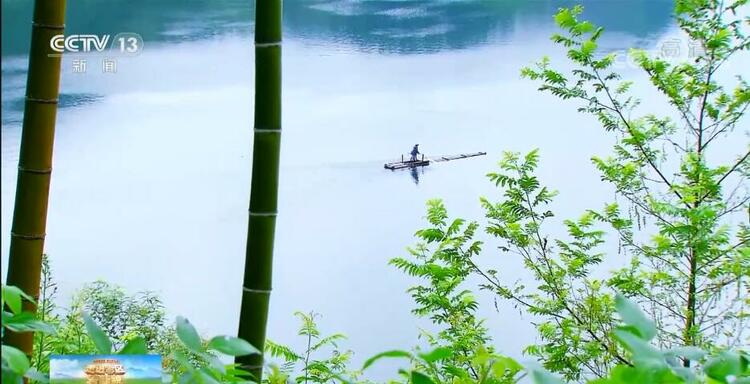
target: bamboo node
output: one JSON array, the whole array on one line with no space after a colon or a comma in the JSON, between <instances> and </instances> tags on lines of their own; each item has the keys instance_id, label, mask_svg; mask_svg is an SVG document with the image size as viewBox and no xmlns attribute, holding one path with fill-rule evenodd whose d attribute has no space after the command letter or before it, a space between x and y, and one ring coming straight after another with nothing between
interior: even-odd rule
<instances>
[{"instance_id":1,"label":"bamboo node","mask_svg":"<svg viewBox=\"0 0 750 384\"><path fill-rule=\"evenodd\" d=\"M30 97L31 96L26 96L26 101L39 103L46 104L55 104L59 103L57 98L53 99L45 99Z\"/></svg>"},{"instance_id":2,"label":"bamboo node","mask_svg":"<svg viewBox=\"0 0 750 384\"><path fill-rule=\"evenodd\" d=\"M255 128L254 131L256 133L264 133L281 134L281 130L279 129L269 129L259 128Z\"/></svg>"},{"instance_id":3,"label":"bamboo node","mask_svg":"<svg viewBox=\"0 0 750 384\"><path fill-rule=\"evenodd\" d=\"M18 171L21 172L31 173L36 174L51 174L52 170L52 168L37 169L31 168L27 168L21 165L18 166Z\"/></svg>"},{"instance_id":4,"label":"bamboo node","mask_svg":"<svg viewBox=\"0 0 750 384\"><path fill-rule=\"evenodd\" d=\"M252 293L261 294L270 295L272 291L270 290L265 290L253 289L245 287L243 287L243 291L245 292Z\"/></svg>"},{"instance_id":5,"label":"bamboo node","mask_svg":"<svg viewBox=\"0 0 750 384\"><path fill-rule=\"evenodd\" d=\"M255 42L255 46L256 48L260 48L282 46L282 42L280 39L279 41L271 42L262 42L264 43Z\"/></svg>"},{"instance_id":6,"label":"bamboo node","mask_svg":"<svg viewBox=\"0 0 750 384\"><path fill-rule=\"evenodd\" d=\"M64 30L65 28L65 24L61 24L57 25L53 24L48 24L36 22L35 21L31 23L33 27L48 29L57 30Z\"/></svg>"},{"instance_id":7,"label":"bamboo node","mask_svg":"<svg viewBox=\"0 0 750 384\"><path fill-rule=\"evenodd\" d=\"M270 217L274 217L278 215L278 212L274 211L275 212L257 212L249 211L249 215L251 216Z\"/></svg>"},{"instance_id":8,"label":"bamboo node","mask_svg":"<svg viewBox=\"0 0 750 384\"><path fill-rule=\"evenodd\" d=\"M11 232L11 237L27 240L44 240L46 236L46 233L40 234L20 234L15 232Z\"/></svg>"}]
</instances>

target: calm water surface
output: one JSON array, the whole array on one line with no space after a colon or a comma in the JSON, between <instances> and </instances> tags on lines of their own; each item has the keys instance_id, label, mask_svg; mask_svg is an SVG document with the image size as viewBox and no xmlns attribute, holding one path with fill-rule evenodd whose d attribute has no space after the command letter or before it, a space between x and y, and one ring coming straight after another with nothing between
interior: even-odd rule
<instances>
[{"instance_id":1,"label":"calm water surface","mask_svg":"<svg viewBox=\"0 0 750 384\"><path fill-rule=\"evenodd\" d=\"M484 175L493 168L503 150L527 151L538 146L542 152L541 177L562 192L555 207L561 217L570 217L611 198L611 191L599 182L588 159L594 154L606 154L610 143L594 121L576 113L574 106L536 92L534 84L518 78L519 68L546 54L563 59L547 38L554 31L551 15L568 1L317 1L285 1L284 89L284 128L275 272L269 334L278 341L298 345L294 310L321 312L324 332L345 332L358 362L379 351L414 346L419 329L428 324L411 316L412 301L404 292L414 281L387 265L388 258L402 256L423 222L425 200L442 197L453 215L480 219L479 195L498 196ZM134 290L153 290L162 296L170 313L188 316L206 334L235 332L240 300L249 190L253 93L252 10L247 1L112 1L94 0L69 3L67 33L139 32L147 44L139 57L118 60L117 74L102 74L96 57L91 57L87 74L73 74L70 56L64 62L46 246L63 299L85 282L100 278ZM2 255L7 260L18 151L31 1L2 0ZM635 46L651 48L674 33L669 1L586 1L586 17L609 27L603 45L611 50ZM501 304L498 312L488 297L481 308L501 350L514 356L535 337L528 318ZM428 156L484 150L489 156L435 165L416 172L389 172L381 164L407 151L416 142ZM518 262L488 244L481 261L505 273L509 281L524 276ZM638 76L623 64L626 76Z\"/></svg>"}]
</instances>

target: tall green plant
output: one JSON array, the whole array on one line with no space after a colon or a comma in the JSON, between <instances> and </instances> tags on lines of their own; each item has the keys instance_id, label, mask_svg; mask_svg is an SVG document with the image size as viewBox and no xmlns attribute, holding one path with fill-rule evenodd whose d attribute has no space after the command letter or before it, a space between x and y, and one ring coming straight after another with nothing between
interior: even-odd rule
<instances>
[{"instance_id":1,"label":"tall green plant","mask_svg":"<svg viewBox=\"0 0 750 384\"><path fill-rule=\"evenodd\" d=\"M61 56L50 49L50 41L53 36L63 32L65 15L65 0L36 0L34 8L31 43L24 114L20 150L15 203L11 233L10 252L7 269L7 284L16 286L34 297L38 296L40 280L52 163L52 156L60 77ZM5 342L23 351L26 355L31 356L33 347L33 335L29 333L17 333L10 331L5 337ZM35 313L35 301L24 301L24 310Z\"/></svg>"},{"instance_id":2,"label":"tall green plant","mask_svg":"<svg viewBox=\"0 0 750 384\"><path fill-rule=\"evenodd\" d=\"M272 265L278 189L279 157L281 134L281 63L282 7L281 0L257 0L255 12L255 114L252 174L249 219L244 276L238 335L263 352L264 348L269 299L272 287ZM238 357L236 361L253 374L256 380L261 381L263 362L263 354Z\"/></svg>"},{"instance_id":3,"label":"tall green plant","mask_svg":"<svg viewBox=\"0 0 750 384\"><path fill-rule=\"evenodd\" d=\"M37 318L41 321L57 328L60 322L57 313L58 308L55 302L58 288L56 283L53 279L51 269L47 255L43 255L42 268L42 275L40 287L40 295L37 301ZM34 351L31 363L36 369L42 372L47 372L49 369L49 356L53 348L55 338L43 332L36 332L34 335Z\"/></svg>"},{"instance_id":4,"label":"tall green plant","mask_svg":"<svg viewBox=\"0 0 750 384\"><path fill-rule=\"evenodd\" d=\"M467 277L476 269L470 259L481 252L481 242L473 240L474 235L479 226L476 222L467 223L461 219L449 220L446 208L439 200L429 200L428 204L427 219L429 227L418 230L416 234L420 241L415 247L409 248L410 258L393 258L390 263L406 273L421 280L420 284L408 289L417 306L412 312L419 316L427 317L440 329L435 335L423 332L431 346L446 348L454 352L445 359L455 366L466 370L476 379L479 375L472 365L472 358L478 350L493 350L489 344L490 338L482 320L476 318L477 302L473 294L466 284Z\"/></svg>"},{"instance_id":5,"label":"tall green plant","mask_svg":"<svg viewBox=\"0 0 750 384\"><path fill-rule=\"evenodd\" d=\"M506 153L500 163L500 172L489 174L489 178L503 190L503 200L493 202L485 198L481 199L488 219L487 232L502 241L500 251L522 258L525 269L531 272L535 283L515 281L510 283L502 270L484 270L476 267L474 271L484 279L483 287L510 301L518 307L541 318L535 324L540 338L539 343L527 347L525 352L541 360L545 368L561 373L570 380L578 380L585 376L603 376L615 364L632 364L611 335L614 319L614 297L603 280L590 277L591 271L607 256L601 250L606 234L595 226L594 213L587 212L578 219L563 221L569 238L552 238L546 234L550 219L554 216L548 206L557 193L542 185L534 173L539 161L538 151L533 151L523 156L513 153Z\"/></svg>"},{"instance_id":6,"label":"tall green plant","mask_svg":"<svg viewBox=\"0 0 750 384\"><path fill-rule=\"evenodd\" d=\"M488 221L485 231L501 241L499 253L521 258L535 282L519 282L502 269L479 269L475 253L459 248L454 270L468 269L484 280L482 286L541 319L535 323L540 341L524 351L540 360L546 368L563 374L569 380L583 380L588 377L605 377L613 366L638 364L612 333L616 325L614 291L619 291L643 306L662 332L646 341L666 349L682 346L708 348L749 346L747 320L750 307L750 230L748 226L750 150L741 122L750 104L750 86L742 77L723 74L735 55L747 53L750 43L747 33L750 18L735 15L747 12L747 1L677 0L675 11L678 26L694 43L693 58L675 62L634 49L632 56L654 86L674 109L667 117L649 113L629 91L632 82L622 80L614 66L616 53L600 53L597 45L604 29L578 19L583 8L561 9L554 18L563 31L552 38L564 48L574 67L570 74L553 69L547 57L521 75L541 83L540 89L562 98L582 102L579 111L593 116L616 141L612 156L592 158L604 181L614 186L618 202L584 212L579 219L562 221L568 236L550 236L553 215L550 205L556 195L535 176L539 158L536 150L524 156L506 152L498 171L487 175L502 190L500 200L482 199ZM626 267L601 277L604 258L624 258ZM738 154L728 154L729 142L739 144ZM677 357L686 368L695 361L685 356ZM616 236L608 238L606 228Z\"/></svg>"},{"instance_id":7,"label":"tall green plant","mask_svg":"<svg viewBox=\"0 0 750 384\"><path fill-rule=\"evenodd\" d=\"M674 109L673 118L642 111L639 101L629 92L632 82L623 80L614 69L615 54L599 54L598 42L603 30L578 18L582 8L562 9L554 18L565 33L553 35L553 40L564 47L575 68L570 75L553 69L547 59L523 71L524 76L542 82L540 89L561 97L584 102L578 111L593 115L617 140L613 154L607 158L594 157L593 161L605 181L612 184L621 202L607 205L603 210L589 213L590 220L606 223L617 233L624 253L630 257L629 265L613 274L607 284L644 304L663 332L658 342L664 346L686 345L690 346L737 345L748 342L745 323L747 318L750 268L750 249L747 220L750 198L747 182L750 175L750 146L744 133L737 130L750 102L750 85L738 74L733 82L722 79L727 62L750 48L750 18L737 15L747 11L747 0L677 0L675 10L677 24L694 46L690 60L674 61L634 49L630 55ZM727 142L739 143L738 154L729 157ZM541 240L531 238L532 244Z\"/></svg>"},{"instance_id":8,"label":"tall green plant","mask_svg":"<svg viewBox=\"0 0 750 384\"><path fill-rule=\"evenodd\" d=\"M297 334L304 339L306 345L304 351L297 353L290 347L275 343L270 340L266 340L266 352L273 357L283 360L282 365L267 364L267 373L265 381L274 384L288 383L291 376L291 381L300 384L316 383L321 384L328 383L344 377L351 380L356 380L360 372L352 372L348 367L353 353L348 350L340 350L338 342L347 338L339 333L324 336L320 333L316 320L319 316L316 312L307 313L297 312L295 314L302 322Z\"/></svg>"}]
</instances>

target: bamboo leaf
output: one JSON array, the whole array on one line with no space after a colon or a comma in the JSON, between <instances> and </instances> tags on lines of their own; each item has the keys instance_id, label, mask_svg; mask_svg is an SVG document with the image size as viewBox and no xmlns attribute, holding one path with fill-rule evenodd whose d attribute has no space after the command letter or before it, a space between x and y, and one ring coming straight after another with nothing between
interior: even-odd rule
<instances>
[{"instance_id":1,"label":"bamboo leaf","mask_svg":"<svg viewBox=\"0 0 750 384\"><path fill-rule=\"evenodd\" d=\"M688 359L694 361L698 361L702 359L706 355L706 351L703 350L697 347L691 346L681 346L683 347L674 348L667 351L666 350L666 354L674 356L680 356Z\"/></svg>"},{"instance_id":2,"label":"bamboo leaf","mask_svg":"<svg viewBox=\"0 0 750 384\"><path fill-rule=\"evenodd\" d=\"M22 311L22 304L23 298L33 303L34 303L34 299L25 293L19 288L15 286L9 285L2 285L2 300L3 306L7 305L13 313L17 314Z\"/></svg>"},{"instance_id":3,"label":"bamboo leaf","mask_svg":"<svg viewBox=\"0 0 750 384\"><path fill-rule=\"evenodd\" d=\"M148 349L145 340L141 337L136 337L136 338L129 340L124 347L120 350L119 354L124 355L133 355L148 354Z\"/></svg>"},{"instance_id":4,"label":"bamboo leaf","mask_svg":"<svg viewBox=\"0 0 750 384\"><path fill-rule=\"evenodd\" d=\"M99 353L104 354L110 354L112 351L112 344L110 339L105 333L88 314L84 312L82 315L87 333L89 337L93 342L97 349Z\"/></svg>"},{"instance_id":5,"label":"bamboo leaf","mask_svg":"<svg viewBox=\"0 0 750 384\"><path fill-rule=\"evenodd\" d=\"M539 367L533 367L529 369L533 382L536 384L564 384L564 382L559 378L555 376L549 372Z\"/></svg>"},{"instance_id":6,"label":"bamboo leaf","mask_svg":"<svg viewBox=\"0 0 750 384\"><path fill-rule=\"evenodd\" d=\"M638 333L640 337L647 341L651 340L656 334L656 327L653 321L648 318L641 310L639 306L622 295L618 294L615 299L615 306L620 316L625 324L633 327Z\"/></svg>"},{"instance_id":7,"label":"bamboo leaf","mask_svg":"<svg viewBox=\"0 0 750 384\"><path fill-rule=\"evenodd\" d=\"M513 359L506 357L498 357L495 362L492 366L492 371L496 376L501 377L509 373L513 375L523 369L523 366Z\"/></svg>"},{"instance_id":8,"label":"bamboo leaf","mask_svg":"<svg viewBox=\"0 0 750 384\"><path fill-rule=\"evenodd\" d=\"M260 351L245 340L236 337L226 336L217 336L209 340L208 347L227 355L234 356L242 356L252 354L260 354Z\"/></svg>"},{"instance_id":9,"label":"bamboo leaf","mask_svg":"<svg viewBox=\"0 0 750 384\"><path fill-rule=\"evenodd\" d=\"M178 337L187 348L194 352L202 352L202 343L200 337L197 332L193 325L186 319L182 317L177 317L176 324L176 330Z\"/></svg>"},{"instance_id":10,"label":"bamboo leaf","mask_svg":"<svg viewBox=\"0 0 750 384\"><path fill-rule=\"evenodd\" d=\"M390 351L382 352L366 360L363 366L362 370L366 369L370 366L375 362L383 358L389 357L389 358L393 357L400 358L413 358L413 356L408 352L401 350L392 350Z\"/></svg>"},{"instance_id":11,"label":"bamboo leaf","mask_svg":"<svg viewBox=\"0 0 750 384\"><path fill-rule=\"evenodd\" d=\"M208 353L201 353L200 355L202 359L208 362L213 371L217 372L221 374L226 374L226 368L224 364L218 357Z\"/></svg>"},{"instance_id":12,"label":"bamboo leaf","mask_svg":"<svg viewBox=\"0 0 750 384\"><path fill-rule=\"evenodd\" d=\"M721 351L719 355L708 360L705 365L704 369L707 376L722 383L729 383L729 377L731 376L735 377L747 371L748 367L748 360L742 356L736 353L728 351Z\"/></svg>"},{"instance_id":13,"label":"bamboo leaf","mask_svg":"<svg viewBox=\"0 0 750 384\"><path fill-rule=\"evenodd\" d=\"M649 344L649 343L632 332L632 328L620 327L613 331L614 336L626 349L630 351L636 366L646 366L654 369L655 370L666 368L666 362L661 352Z\"/></svg>"},{"instance_id":14,"label":"bamboo leaf","mask_svg":"<svg viewBox=\"0 0 750 384\"><path fill-rule=\"evenodd\" d=\"M19 375L24 375L30 367L30 363L28 359L25 354L21 351L13 347L5 345L2 345L2 359L13 372Z\"/></svg>"},{"instance_id":15,"label":"bamboo leaf","mask_svg":"<svg viewBox=\"0 0 750 384\"><path fill-rule=\"evenodd\" d=\"M452 349L445 347L439 347L426 354L418 354L418 356L422 358L426 363L431 363L448 358L452 355Z\"/></svg>"},{"instance_id":16,"label":"bamboo leaf","mask_svg":"<svg viewBox=\"0 0 750 384\"><path fill-rule=\"evenodd\" d=\"M55 328L49 324L37 319L35 315L29 312L23 312L16 314L11 314L7 312L3 312L2 317L2 325L14 332L37 332L49 334L55 334Z\"/></svg>"},{"instance_id":17,"label":"bamboo leaf","mask_svg":"<svg viewBox=\"0 0 750 384\"><path fill-rule=\"evenodd\" d=\"M411 383L414 384L434 384L434 382L431 378L424 374L420 372L416 371L412 371L411 374Z\"/></svg>"},{"instance_id":18,"label":"bamboo leaf","mask_svg":"<svg viewBox=\"0 0 750 384\"><path fill-rule=\"evenodd\" d=\"M222 383L211 375L207 368L203 367L205 368L203 368L197 372L197 377L199 377L200 382L206 384L220 384ZM195 375L193 378L196 379Z\"/></svg>"},{"instance_id":19,"label":"bamboo leaf","mask_svg":"<svg viewBox=\"0 0 750 384\"><path fill-rule=\"evenodd\" d=\"M180 366L183 369L189 373L195 371L195 368L191 363L188 357L183 353L179 351L174 351L172 355L172 357Z\"/></svg>"}]
</instances>

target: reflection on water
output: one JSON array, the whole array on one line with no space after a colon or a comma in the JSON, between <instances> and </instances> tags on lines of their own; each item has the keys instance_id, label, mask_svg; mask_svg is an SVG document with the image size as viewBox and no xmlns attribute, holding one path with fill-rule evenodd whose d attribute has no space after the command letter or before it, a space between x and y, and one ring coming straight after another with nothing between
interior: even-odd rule
<instances>
[{"instance_id":1,"label":"reflection on water","mask_svg":"<svg viewBox=\"0 0 750 384\"><path fill-rule=\"evenodd\" d=\"M285 38L306 40L312 45L320 44L324 50L353 49L368 52L404 54L419 54L476 47L507 42L512 34L527 30L530 34L541 25L549 25L552 15L558 7L582 3L586 8L585 17L608 27L608 31L627 35L636 41L610 40L610 48L621 48L662 31L667 25L672 2L667 0L584 0L580 1L528 0L478 0L456 1L426 0L395 1L391 0L286 0L284 7ZM148 49L156 49L153 44L171 44L210 39L233 34L249 37L252 33L253 7L244 0L94 0L83 3L70 3L67 9L66 34L114 34L122 32L134 32L141 35ZM30 42L29 24L33 1L2 0L2 57L4 62L27 52ZM18 122L22 111L22 94L22 87L13 88L3 85L3 125ZM3 80L20 85L25 77L25 60L24 65L7 71L3 69ZM632 15L624 19L623 14Z\"/></svg>"},{"instance_id":2,"label":"reflection on water","mask_svg":"<svg viewBox=\"0 0 750 384\"><path fill-rule=\"evenodd\" d=\"M410 169L410 173L415 185L419 185L419 180L420 174L424 174L424 170L423 167L413 167Z\"/></svg>"},{"instance_id":3,"label":"reflection on water","mask_svg":"<svg viewBox=\"0 0 750 384\"><path fill-rule=\"evenodd\" d=\"M610 143L599 132L596 120L583 120L570 104L554 102L517 76L520 67L545 54L562 57L549 43L554 9L571 2L546 0L450 1L285 1L284 120L274 290L270 312L269 333L279 342L296 344L294 310L323 312L323 332L345 332L359 361L380 351L411 346L423 321L415 320L409 310L413 304L404 290L415 282L387 265L388 258L402 255L421 225L426 199L444 197L452 215L474 218L483 216L476 197L497 198L498 192L484 177L504 150L542 149L541 178L561 192L560 217L574 217L610 196L591 169L589 158ZM235 332L247 220L253 95L252 91L251 6L244 0L92 0L68 2L68 33L108 33L132 31L142 34L147 47L137 59L121 64L115 77L63 74L46 247L63 296L86 281L103 278L131 289L157 290L172 313L185 315L209 334ZM6 259L14 192L30 12L31 1L2 0L2 256ZM670 29L668 0L586 0L587 16L610 27L612 45L636 44ZM487 317L501 351L516 355L534 337L529 322L501 304L499 316L488 302L480 316ZM399 172L384 170L382 164L417 141L434 153L486 151L485 157ZM514 279L523 277L522 267L489 246L479 262L491 264ZM556 164L587 172L560 172Z\"/></svg>"},{"instance_id":4,"label":"reflection on water","mask_svg":"<svg viewBox=\"0 0 750 384\"><path fill-rule=\"evenodd\" d=\"M293 1L285 3L285 24L292 36L315 39L332 40L353 45L361 50L371 52L410 54L462 49L507 41L508 37L519 28L531 31L537 26L547 24L552 14L560 7L583 3L586 8L586 17L596 23L608 26L611 31L626 33L641 39L663 29L672 7L672 1L590 0L586 1L512 0L439 1L435 0L393 1L386 0L364 1L330 0L309 1ZM634 18L622 18L622 14L634 15Z\"/></svg>"},{"instance_id":5,"label":"reflection on water","mask_svg":"<svg viewBox=\"0 0 750 384\"><path fill-rule=\"evenodd\" d=\"M66 9L66 34L115 34L121 32L134 32L140 34L147 43L187 41L211 37L233 32L250 33L252 15L249 1L234 0L90 0L68 2ZM2 56L27 53L30 42L30 24L33 1L2 0Z\"/></svg>"},{"instance_id":6,"label":"reflection on water","mask_svg":"<svg viewBox=\"0 0 750 384\"><path fill-rule=\"evenodd\" d=\"M284 4L284 20L287 38L302 38L349 44L366 51L408 54L467 48L504 41L519 28L531 30L540 25L548 24L553 13L561 6L584 5L586 17L596 23L607 26L608 31L629 34L640 39L662 31L668 22L673 2L666 0L469 0L464 1L420 0L397 1L389 0L286 0ZM176 42L210 38L231 33L251 35L254 14L251 2L243 0L91 0L84 2L70 2L67 8L66 33L114 34L120 32L138 32L147 43ZM29 26L33 1L2 0L2 56L22 54L29 48Z\"/></svg>"},{"instance_id":7,"label":"reflection on water","mask_svg":"<svg viewBox=\"0 0 750 384\"><path fill-rule=\"evenodd\" d=\"M78 107L93 103L101 100L104 96L102 95L86 93L80 93L72 94L66 93L60 95L59 102L59 108L65 108Z\"/></svg>"}]
</instances>

